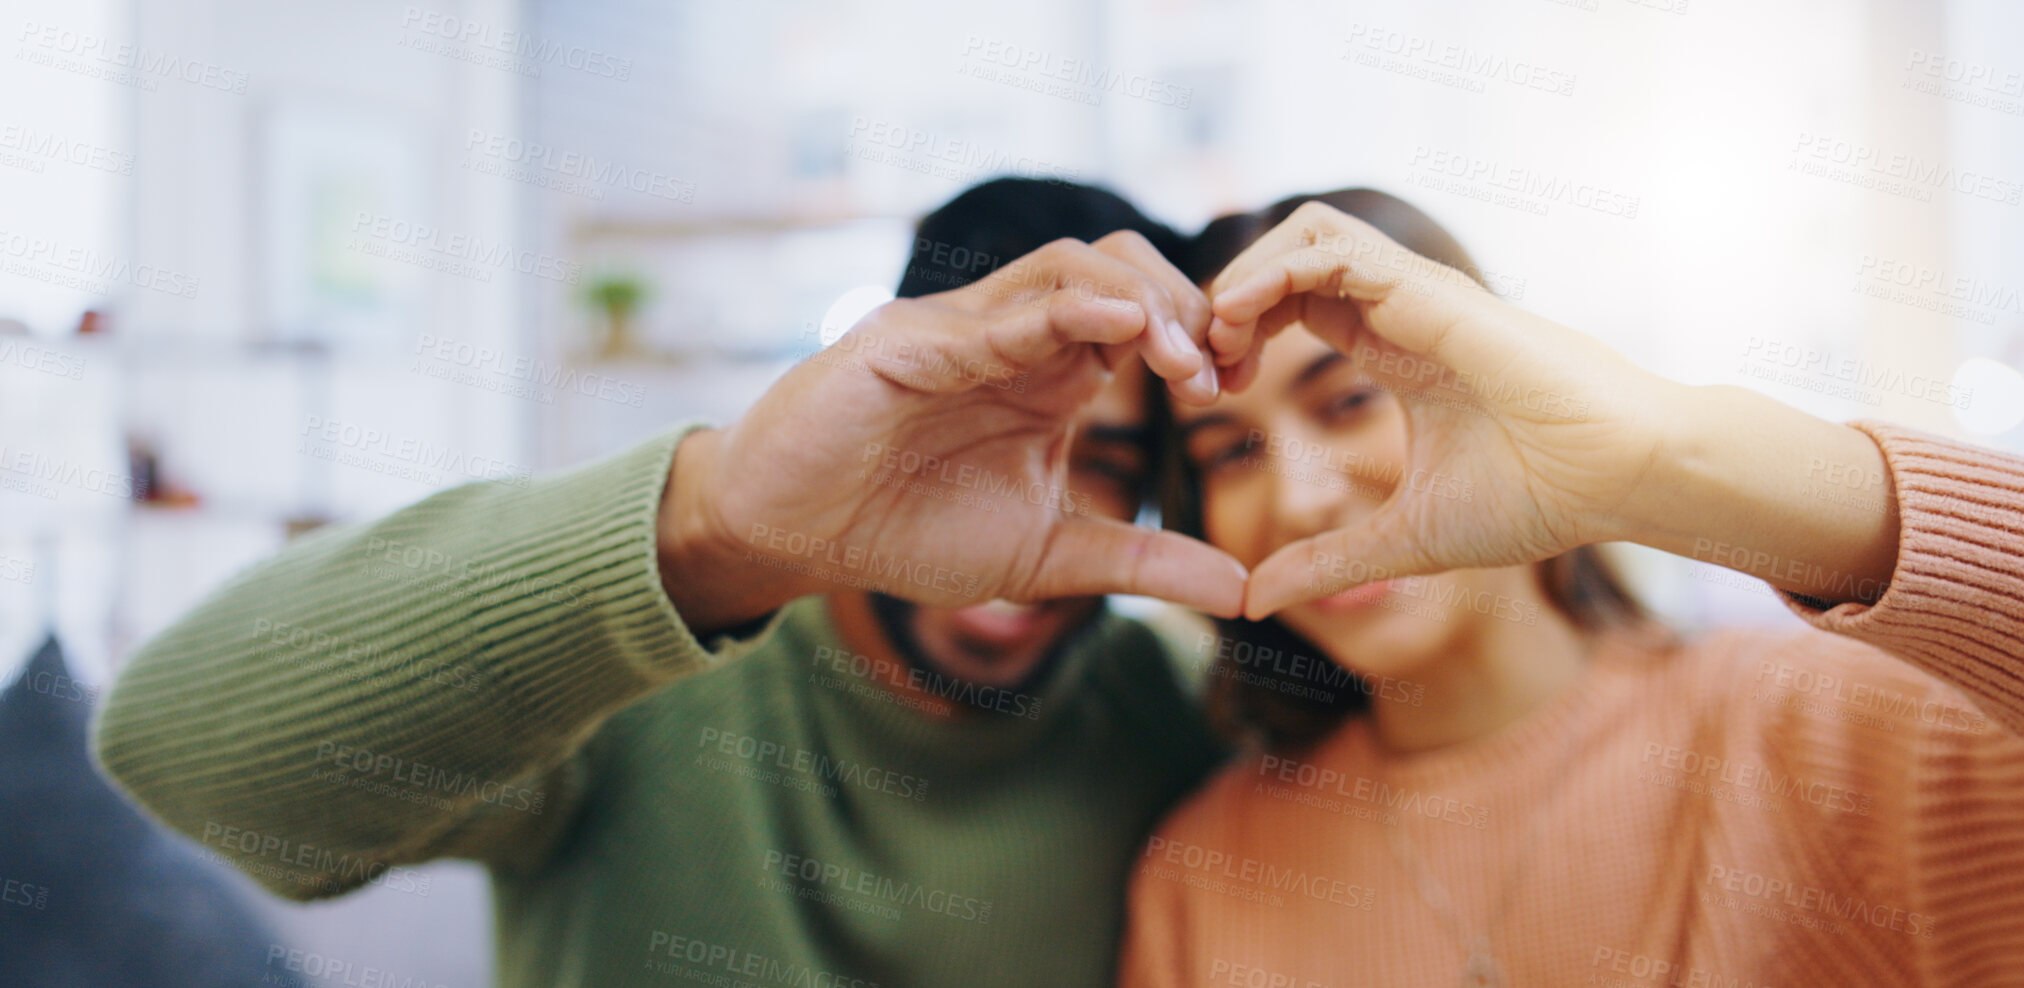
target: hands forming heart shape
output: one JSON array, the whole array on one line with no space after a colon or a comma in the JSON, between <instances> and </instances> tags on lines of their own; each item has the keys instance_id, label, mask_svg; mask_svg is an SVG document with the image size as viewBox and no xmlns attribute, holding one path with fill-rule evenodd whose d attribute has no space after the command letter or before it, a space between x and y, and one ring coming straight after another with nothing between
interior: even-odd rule
<instances>
[{"instance_id":1,"label":"hands forming heart shape","mask_svg":"<svg viewBox=\"0 0 2024 988\"><path fill-rule=\"evenodd\" d=\"M1245 250L1202 292L1136 233L1118 233L1090 244L1057 241L962 289L888 303L861 320L845 337L853 361L810 360L790 371L733 426L693 435L681 445L663 514L663 568L748 575L684 606L721 617L750 616L795 596L846 586L884 590L934 607L1120 592L1163 597L1215 615L1257 617L1346 588L1344 579L1316 579L1317 558L1359 559L1362 572L1399 576L1530 562L1627 532L1626 509L1664 450L1667 423L1680 420L1682 387L1644 371L1594 339L1505 303L1460 273L1411 253L1368 224L1321 203L1308 203ZM1250 572L1226 552L1186 536L1014 500L988 515L962 503L909 494L902 486L859 482L867 450L900 451L924 463L958 464L1025 488L1063 488L1074 420L1120 361L1139 356L1180 401L1200 406L1248 386L1272 337L1296 323L1350 357L1374 382L1400 396L1409 431L1405 469L1455 477L1478 493L1466 502L1399 486L1377 510L1349 525L1282 546Z\"/></svg>"}]
</instances>

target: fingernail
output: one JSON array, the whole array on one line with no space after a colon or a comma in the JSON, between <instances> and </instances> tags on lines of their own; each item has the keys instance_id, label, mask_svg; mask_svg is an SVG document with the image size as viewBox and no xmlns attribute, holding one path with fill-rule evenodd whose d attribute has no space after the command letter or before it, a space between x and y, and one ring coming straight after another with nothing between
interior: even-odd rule
<instances>
[{"instance_id":1,"label":"fingernail","mask_svg":"<svg viewBox=\"0 0 2024 988\"><path fill-rule=\"evenodd\" d=\"M1191 382L1213 399L1220 394L1219 378L1214 361L1205 361L1199 371L1191 378Z\"/></svg>"},{"instance_id":2,"label":"fingernail","mask_svg":"<svg viewBox=\"0 0 2024 988\"><path fill-rule=\"evenodd\" d=\"M1167 319L1164 324L1164 329L1174 347L1181 353L1192 353L1200 354L1200 348L1196 346L1177 319Z\"/></svg>"}]
</instances>

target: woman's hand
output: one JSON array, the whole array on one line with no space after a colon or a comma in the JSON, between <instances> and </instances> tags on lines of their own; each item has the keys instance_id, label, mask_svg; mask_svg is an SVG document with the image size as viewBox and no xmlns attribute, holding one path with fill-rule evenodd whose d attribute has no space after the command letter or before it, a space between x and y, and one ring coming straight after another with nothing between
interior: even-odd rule
<instances>
[{"instance_id":1,"label":"woman's hand","mask_svg":"<svg viewBox=\"0 0 2024 988\"><path fill-rule=\"evenodd\" d=\"M1378 511L1355 524L1282 547L1255 569L1247 591L1246 613L1253 618L1345 588L1324 573L1369 572L1371 579L1532 562L1592 542L1628 537L1622 509L1659 458L1679 387L1643 371L1599 342L1500 301L1461 273L1413 254L1367 224L1320 203L1308 203L1246 250L1215 279L1210 292L1216 317L1207 339L1231 389L1247 387L1266 339L1295 321L1351 358L1375 383L1400 397L1408 426L1407 458L1397 491ZM1441 484L1414 484L1415 479L1439 476ZM1473 492L1466 502L1453 494L1458 488Z\"/></svg>"},{"instance_id":2,"label":"woman's hand","mask_svg":"<svg viewBox=\"0 0 2024 988\"><path fill-rule=\"evenodd\" d=\"M1628 540L1761 577L1777 587L1828 601L1877 599L1895 567L1899 521L1886 462L1870 437L1738 387L1686 387L1649 374L1591 337L1504 303L1458 272L1409 252L1372 227L1323 204L1309 202L1233 261L1212 284L1211 354L1233 391L1247 385L1266 339L1296 321L1341 351L1402 401L1409 433L1402 482L1381 508L1355 524L1282 547L1252 571L1244 612L1253 618L1346 588L1323 574L1368 573L1366 580L1537 561L1595 541ZM1821 497L1820 490L1835 476L1875 478L1868 498Z\"/></svg>"}]
</instances>

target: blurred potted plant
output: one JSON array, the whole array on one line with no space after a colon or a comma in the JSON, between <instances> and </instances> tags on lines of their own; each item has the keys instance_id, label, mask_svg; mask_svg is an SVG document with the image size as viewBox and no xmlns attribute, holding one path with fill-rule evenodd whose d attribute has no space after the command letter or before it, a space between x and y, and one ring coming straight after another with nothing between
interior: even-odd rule
<instances>
[{"instance_id":1,"label":"blurred potted plant","mask_svg":"<svg viewBox=\"0 0 2024 988\"><path fill-rule=\"evenodd\" d=\"M607 329L599 356L605 360L637 354L639 347L632 334L631 318L648 293L648 288L644 278L628 273L608 273L591 280L586 289L587 300L604 313Z\"/></svg>"}]
</instances>

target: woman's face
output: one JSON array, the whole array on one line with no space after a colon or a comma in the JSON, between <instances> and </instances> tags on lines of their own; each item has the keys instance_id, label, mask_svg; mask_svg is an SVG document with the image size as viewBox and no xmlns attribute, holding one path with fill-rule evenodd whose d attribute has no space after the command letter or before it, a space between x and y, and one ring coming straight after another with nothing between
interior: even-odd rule
<instances>
[{"instance_id":1,"label":"woman's face","mask_svg":"<svg viewBox=\"0 0 2024 988\"><path fill-rule=\"evenodd\" d=\"M1371 384L1347 358L1294 323L1265 346L1256 382L1240 395L1226 395L1207 409L1174 405L1185 453L1200 479L1206 539L1252 568L1283 545L1355 522L1375 512L1403 479L1408 427L1397 398ZM1449 651L1458 638L1478 630L1486 617L1457 600L1482 601L1485 593L1539 599L1525 584L1529 570L1514 569L1454 571L1435 578L1370 585L1287 609L1276 616L1344 666L1369 675L1398 675ZM1320 578L1340 583L1337 573L1317 572ZM1345 570L1361 578L1353 560Z\"/></svg>"}]
</instances>

